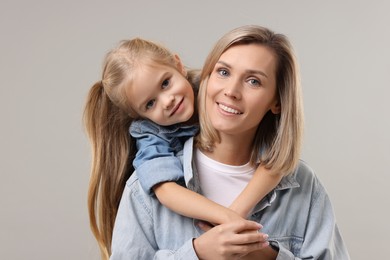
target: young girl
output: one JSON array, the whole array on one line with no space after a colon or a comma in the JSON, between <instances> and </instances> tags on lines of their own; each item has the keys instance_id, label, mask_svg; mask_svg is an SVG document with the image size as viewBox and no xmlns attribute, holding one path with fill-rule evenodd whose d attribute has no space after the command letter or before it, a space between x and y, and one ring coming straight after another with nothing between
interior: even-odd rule
<instances>
[{"instance_id":1,"label":"young girl","mask_svg":"<svg viewBox=\"0 0 390 260\"><path fill-rule=\"evenodd\" d=\"M159 45L139 38L128 41L124 41L115 49L108 53L105 60L102 79L91 88L85 110L85 124L92 146L92 167L88 200L91 228L100 246L103 258L110 256L110 246L113 226L121 194L125 183L133 170L128 162L132 161L142 188L150 194L154 192L160 202L177 213L189 217L204 220L214 224L221 224L237 219L246 218L256 203L270 192L279 182L284 174L274 173L260 166L245 189L228 209L178 184L183 180L183 171L180 158L185 140L197 133L197 116L194 112L194 91L198 85L195 71L188 73L178 57ZM233 109L221 107L227 113L239 113ZM128 136L128 128L132 137Z\"/></svg>"}]
</instances>

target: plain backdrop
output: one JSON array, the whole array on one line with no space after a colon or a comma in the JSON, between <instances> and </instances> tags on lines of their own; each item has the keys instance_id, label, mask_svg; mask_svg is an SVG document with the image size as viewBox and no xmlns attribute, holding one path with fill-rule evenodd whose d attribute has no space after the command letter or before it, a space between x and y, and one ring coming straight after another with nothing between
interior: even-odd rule
<instances>
[{"instance_id":1,"label":"plain backdrop","mask_svg":"<svg viewBox=\"0 0 390 260\"><path fill-rule=\"evenodd\" d=\"M88 90L94 82L100 80L104 54L121 40L139 36L162 43L179 54L188 67L201 67L207 54L217 39L229 30L245 24L263 25L288 36L295 47L301 69L305 110L305 138L302 157L315 170L327 189L332 200L340 228L353 260L388 259L390 224L390 184L389 170L390 152L390 92L389 88L390 60L390 1L361 1L348 0L316 1L181 1L177 0L157 1L18 1L2 0L0 4L0 199L0 255L2 259L99 259L98 249L89 229L86 198L89 177L90 155L89 144L82 126L83 107Z\"/></svg>"}]
</instances>

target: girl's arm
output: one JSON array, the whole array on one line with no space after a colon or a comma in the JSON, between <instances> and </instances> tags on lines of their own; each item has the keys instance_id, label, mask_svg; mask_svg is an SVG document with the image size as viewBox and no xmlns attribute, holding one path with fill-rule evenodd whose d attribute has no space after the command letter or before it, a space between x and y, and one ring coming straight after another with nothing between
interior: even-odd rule
<instances>
[{"instance_id":1,"label":"girl's arm","mask_svg":"<svg viewBox=\"0 0 390 260\"><path fill-rule=\"evenodd\" d=\"M205 197L174 182L164 182L158 184L153 187L155 193L158 199L163 205L181 215L192 218L203 220L215 224L221 224L236 220L242 219L242 217L232 210L210 200Z\"/></svg>"},{"instance_id":2,"label":"girl's arm","mask_svg":"<svg viewBox=\"0 0 390 260\"><path fill-rule=\"evenodd\" d=\"M225 223L233 220L242 219L239 215L232 210L215 203L201 195L187 189L175 183L183 177L183 168L180 159L176 156L178 152L178 147L172 145L174 137L182 128L177 129L173 128L166 131L158 132L161 127L147 120L137 120L132 123L130 130L132 137L136 139L138 152L133 162L141 185L145 192L151 195L154 192L161 203L168 208L182 215L189 217L203 220L211 223L218 224ZM187 131L186 135L192 135L196 128Z\"/></svg>"},{"instance_id":3,"label":"girl's arm","mask_svg":"<svg viewBox=\"0 0 390 260\"><path fill-rule=\"evenodd\" d=\"M246 218L250 212L260 200L266 196L270 191L276 187L281 180L283 176L282 174L272 174L270 170L260 165L255 172L252 178L248 184L245 188L235 200L229 208L233 210L237 213L244 218Z\"/></svg>"}]
</instances>

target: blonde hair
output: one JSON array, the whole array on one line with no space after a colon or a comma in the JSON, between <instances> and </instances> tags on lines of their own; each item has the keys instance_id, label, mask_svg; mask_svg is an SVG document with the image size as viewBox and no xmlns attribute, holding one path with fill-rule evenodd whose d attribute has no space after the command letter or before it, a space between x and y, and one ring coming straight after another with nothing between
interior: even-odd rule
<instances>
[{"instance_id":1,"label":"blonde hair","mask_svg":"<svg viewBox=\"0 0 390 260\"><path fill-rule=\"evenodd\" d=\"M206 59L201 76L201 82L198 97L198 101L200 128L200 133L196 139L198 147L211 151L216 143L220 142L219 136L216 130L212 127L206 111L206 96L208 80L213 70L221 55L232 46L251 44L259 44L265 46L274 53L277 64L275 73L276 79L277 96L281 106L281 113L276 115L269 111L263 118L258 127L253 144L251 158L251 162L255 165L258 161L267 168L272 169L273 173L286 175L292 172L297 165L300 155L301 146L303 131L303 111L299 73L298 65L291 45L287 37L281 34L277 34L270 30L261 26L249 25L237 28L224 35L216 44Z\"/></svg>"},{"instance_id":2,"label":"blonde hair","mask_svg":"<svg viewBox=\"0 0 390 260\"><path fill-rule=\"evenodd\" d=\"M141 62L154 62L172 67L177 69L175 56L170 51L158 44L137 38L130 40L122 41L119 46L108 53L105 58L103 68L102 79L93 85L87 97L84 114L84 122L87 134L90 140L92 151L92 161L88 195L88 206L91 229L100 247L102 259L108 259L111 253L111 242L114 223L121 196L127 180L134 170L132 164L136 151L135 141L130 137L128 130L131 123L138 116L131 108L126 92L126 86L131 80L134 71ZM190 76L196 76L196 73L190 73ZM192 78L189 80L197 80Z\"/></svg>"}]
</instances>

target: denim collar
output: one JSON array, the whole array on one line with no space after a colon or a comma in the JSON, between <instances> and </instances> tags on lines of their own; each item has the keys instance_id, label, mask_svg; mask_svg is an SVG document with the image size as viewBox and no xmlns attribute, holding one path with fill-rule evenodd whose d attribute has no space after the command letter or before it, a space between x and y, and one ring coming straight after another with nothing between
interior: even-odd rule
<instances>
[{"instance_id":1,"label":"denim collar","mask_svg":"<svg viewBox=\"0 0 390 260\"><path fill-rule=\"evenodd\" d=\"M297 170L294 171L294 172L282 178L282 179L279 184L258 203L254 208L252 212L252 214L256 214L256 213L261 211L269 206L274 202L277 197L277 191L278 191L290 189L301 187L300 186L295 177L297 172Z\"/></svg>"}]
</instances>

